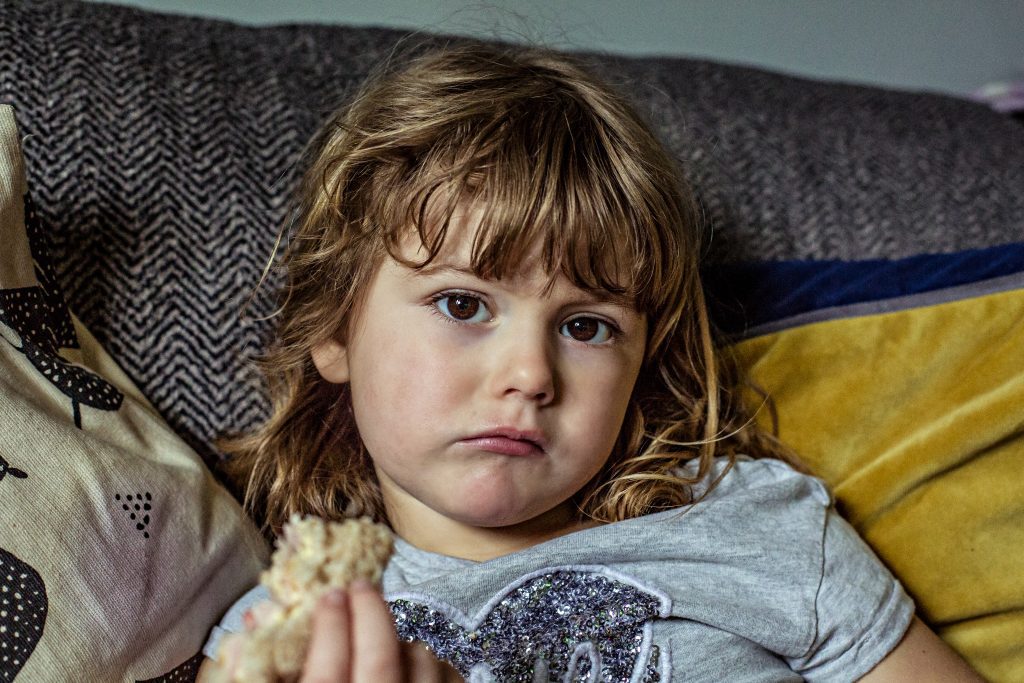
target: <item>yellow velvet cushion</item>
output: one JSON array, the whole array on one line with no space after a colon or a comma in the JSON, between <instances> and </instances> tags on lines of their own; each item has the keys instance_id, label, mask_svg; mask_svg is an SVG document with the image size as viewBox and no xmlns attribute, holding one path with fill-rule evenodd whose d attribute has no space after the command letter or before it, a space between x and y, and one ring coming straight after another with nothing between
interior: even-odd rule
<instances>
[{"instance_id":1,"label":"yellow velvet cushion","mask_svg":"<svg viewBox=\"0 0 1024 683\"><path fill-rule=\"evenodd\" d=\"M904 584L917 603L920 616L985 676L994 681L1024 681L1024 290L1019 289L924 307L816 323L746 340L734 347L742 364L762 388L769 391L778 409L780 435L834 490L838 507ZM758 416L767 425L767 410Z\"/></svg>"}]
</instances>

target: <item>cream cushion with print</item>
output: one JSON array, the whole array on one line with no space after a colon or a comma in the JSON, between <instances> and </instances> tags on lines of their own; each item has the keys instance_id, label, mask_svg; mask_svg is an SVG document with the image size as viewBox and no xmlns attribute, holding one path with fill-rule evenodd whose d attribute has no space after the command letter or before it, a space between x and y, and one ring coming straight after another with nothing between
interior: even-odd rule
<instances>
[{"instance_id":1,"label":"cream cushion with print","mask_svg":"<svg viewBox=\"0 0 1024 683\"><path fill-rule=\"evenodd\" d=\"M256 581L268 555L265 543L231 496L216 482L198 456L174 433L79 321L68 311L56 286L26 190L14 112L10 106L0 106L0 435L0 681L192 681L206 634L227 606Z\"/></svg>"}]
</instances>

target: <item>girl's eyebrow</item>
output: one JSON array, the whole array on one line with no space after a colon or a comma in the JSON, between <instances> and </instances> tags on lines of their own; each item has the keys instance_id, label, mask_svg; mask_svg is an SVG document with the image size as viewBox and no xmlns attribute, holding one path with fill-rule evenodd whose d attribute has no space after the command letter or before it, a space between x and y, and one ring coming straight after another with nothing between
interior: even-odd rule
<instances>
[{"instance_id":1,"label":"girl's eyebrow","mask_svg":"<svg viewBox=\"0 0 1024 683\"><path fill-rule=\"evenodd\" d=\"M451 272L458 274L471 276L480 279L471 267L452 263L440 262L442 263L431 263L418 268L414 269L414 273L428 276Z\"/></svg>"}]
</instances>

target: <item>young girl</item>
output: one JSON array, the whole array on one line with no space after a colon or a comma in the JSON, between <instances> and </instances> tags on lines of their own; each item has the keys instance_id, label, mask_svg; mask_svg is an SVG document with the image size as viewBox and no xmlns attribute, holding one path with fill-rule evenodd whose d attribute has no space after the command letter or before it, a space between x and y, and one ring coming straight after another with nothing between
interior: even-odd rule
<instances>
[{"instance_id":1,"label":"young girl","mask_svg":"<svg viewBox=\"0 0 1024 683\"><path fill-rule=\"evenodd\" d=\"M703 235L699 212L672 160L626 102L569 58L536 49L471 46L430 53L378 77L324 127L303 184L295 232L286 251L287 283L273 347L263 361L274 401L274 414L258 432L228 445L247 509L274 533L295 511L330 518L367 515L389 524L399 539L383 580L384 601L370 586L356 586L321 602L304 680L370 681L455 679L482 681L854 680L966 680L974 674L918 620L901 586L833 509L823 484L799 471L780 444L754 424L715 345L697 273ZM221 633L240 630L244 611L268 597L257 587L231 609L204 651L214 657Z\"/></svg>"}]
</instances>

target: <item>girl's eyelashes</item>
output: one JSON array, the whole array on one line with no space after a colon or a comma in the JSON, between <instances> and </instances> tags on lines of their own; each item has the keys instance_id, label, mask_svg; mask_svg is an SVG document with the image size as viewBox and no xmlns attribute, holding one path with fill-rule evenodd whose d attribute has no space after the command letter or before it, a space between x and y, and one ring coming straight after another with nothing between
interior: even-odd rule
<instances>
[{"instance_id":1,"label":"girl's eyelashes","mask_svg":"<svg viewBox=\"0 0 1024 683\"><path fill-rule=\"evenodd\" d=\"M454 322L465 323L480 323L489 321L492 316L489 310L480 297L464 292L442 292L431 298L432 307L447 319Z\"/></svg>"}]
</instances>

